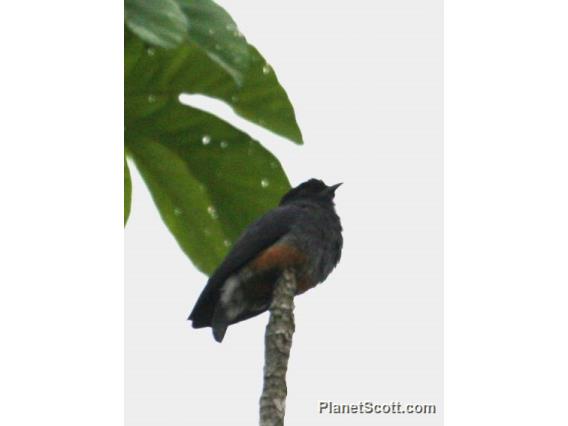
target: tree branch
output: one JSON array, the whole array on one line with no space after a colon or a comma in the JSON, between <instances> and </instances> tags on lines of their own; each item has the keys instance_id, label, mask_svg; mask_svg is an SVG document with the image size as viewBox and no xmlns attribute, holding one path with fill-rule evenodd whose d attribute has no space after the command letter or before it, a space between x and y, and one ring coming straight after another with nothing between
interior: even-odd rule
<instances>
[{"instance_id":1,"label":"tree branch","mask_svg":"<svg viewBox=\"0 0 568 426\"><path fill-rule=\"evenodd\" d=\"M263 391L260 400L260 426L283 426L284 422L285 406L287 392L286 377L288 362L292 344L292 339L295 328L294 317L294 296L297 287L295 273L291 270L285 270L276 284L273 294L273 298L270 308L270 316L265 335L265 358Z\"/></svg>"}]
</instances>

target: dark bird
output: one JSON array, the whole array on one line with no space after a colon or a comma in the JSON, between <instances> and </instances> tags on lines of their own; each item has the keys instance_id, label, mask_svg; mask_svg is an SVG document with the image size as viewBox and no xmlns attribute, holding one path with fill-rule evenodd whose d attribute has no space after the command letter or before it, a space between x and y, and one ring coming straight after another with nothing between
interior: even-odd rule
<instances>
[{"instance_id":1,"label":"dark bird","mask_svg":"<svg viewBox=\"0 0 568 426\"><path fill-rule=\"evenodd\" d=\"M215 340L221 342L229 325L251 318L267 310L270 306L274 287L284 270L289 267L295 271L297 286L296 294L300 294L324 281L340 260L343 242L341 222L335 211L334 200L335 191L341 184L326 186L321 180L310 179L286 193L277 207L271 210L247 227L225 258L209 279L189 317L194 328L212 327Z\"/></svg>"}]
</instances>

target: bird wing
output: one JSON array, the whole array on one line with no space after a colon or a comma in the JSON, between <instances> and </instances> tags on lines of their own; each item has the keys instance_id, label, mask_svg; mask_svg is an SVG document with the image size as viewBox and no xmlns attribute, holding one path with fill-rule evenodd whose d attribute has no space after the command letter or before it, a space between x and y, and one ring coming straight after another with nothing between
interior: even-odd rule
<instances>
[{"instance_id":1,"label":"bird wing","mask_svg":"<svg viewBox=\"0 0 568 426\"><path fill-rule=\"evenodd\" d=\"M235 243L223 261L210 277L188 319L193 321L192 326L196 328L210 326L213 313L219 297L221 287L228 278L239 270L262 251L271 245L288 232L301 213L301 209L292 205L285 205L272 210L247 227L243 233Z\"/></svg>"}]
</instances>

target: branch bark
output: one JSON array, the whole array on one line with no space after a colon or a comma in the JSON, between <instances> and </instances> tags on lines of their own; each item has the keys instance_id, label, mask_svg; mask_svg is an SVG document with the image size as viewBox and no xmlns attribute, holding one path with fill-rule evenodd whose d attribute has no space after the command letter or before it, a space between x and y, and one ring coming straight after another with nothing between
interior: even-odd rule
<instances>
[{"instance_id":1,"label":"branch bark","mask_svg":"<svg viewBox=\"0 0 568 426\"><path fill-rule=\"evenodd\" d=\"M284 422L285 406L287 392L286 377L289 356L291 350L293 334L295 330L294 315L294 297L297 285L294 271L286 269L277 283L273 293L273 298L270 308L270 316L265 335L265 358L263 390L260 400L260 426L283 426Z\"/></svg>"}]
</instances>

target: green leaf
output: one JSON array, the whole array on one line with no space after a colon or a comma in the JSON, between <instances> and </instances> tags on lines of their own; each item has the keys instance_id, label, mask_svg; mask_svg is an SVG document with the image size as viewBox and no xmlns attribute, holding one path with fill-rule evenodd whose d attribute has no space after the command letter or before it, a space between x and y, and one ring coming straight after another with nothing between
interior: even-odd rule
<instances>
[{"instance_id":1,"label":"green leaf","mask_svg":"<svg viewBox=\"0 0 568 426\"><path fill-rule=\"evenodd\" d=\"M210 0L178 0L179 5L191 22L188 37L214 61L222 67L240 86L243 82L245 74L249 65L249 50L247 42L238 29L236 24L228 13L220 6Z\"/></svg>"},{"instance_id":2,"label":"green leaf","mask_svg":"<svg viewBox=\"0 0 568 426\"><path fill-rule=\"evenodd\" d=\"M303 143L291 103L268 63L239 33L235 23L225 11L210 0L178 0L179 8L186 18L185 26L166 24L166 18L175 18L177 12L168 11L167 0L126 0L125 59L125 141L129 156L135 163L146 183L165 223L181 247L202 271L209 273L220 263L231 245L247 225L277 204L290 185L277 159L249 136L211 114L181 105L178 100L181 93L197 93L219 99L230 105L237 114L297 143ZM128 170L125 163L125 222L130 210L130 182Z\"/></svg>"},{"instance_id":3,"label":"green leaf","mask_svg":"<svg viewBox=\"0 0 568 426\"><path fill-rule=\"evenodd\" d=\"M188 21L185 15L175 0L125 0L125 18L127 26L137 35L142 39L148 43L166 48L173 48L180 44L187 36Z\"/></svg>"},{"instance_id":4,"label":"green leaf","mask_svg":"<svg viewBox=\"0 0 568 426\"><path fill-rule=\"evenodd\" d=\"M218 266L230 246L246 226L268 210L276 206L282 195L291 187L277 159L249 136L209 113L181 105L178 101L170 101L158 110L133 123L126 139L128 149L147 185L164 221L182 248L202 272L210 273Z\"/></svg>"},{"instance_id":5,"label":"green leaf","mask_svg":"<svg viewBox=\"0 0 568 426\"><path fill-rule=\"evenodd\" d=\"M131 205L132 187L130 174L128 165L125 157L124 162L124 224L125 226L130 215Z\"/></svg>"},{"instance_id":6,"label":"green leaf","mask_svg":"<svg viewBox=\"0 0 568 426\"><path fill-rule=\"evenodd\" d=\"M197 93L219 99L230 105L237 114L263 127L287 138L299 144L303 143L301 132L296 121L294 110L286 93L279 83L275 73L267 62L253 46L248 45L250 62L249 66L240 85L227 75L227 71L192 42L185 42L175 50L157 49L143 45L142 41L128 33L124 35L126 41L125 68L126 75L125 86L126 105L130 102L128 96L168 96L176 99L182 93ZM131 109L127 114L136 114L138 109Z\"/></svg>"}]
</instances>

